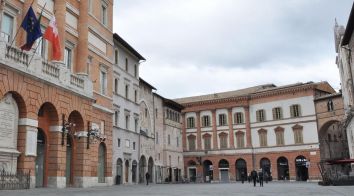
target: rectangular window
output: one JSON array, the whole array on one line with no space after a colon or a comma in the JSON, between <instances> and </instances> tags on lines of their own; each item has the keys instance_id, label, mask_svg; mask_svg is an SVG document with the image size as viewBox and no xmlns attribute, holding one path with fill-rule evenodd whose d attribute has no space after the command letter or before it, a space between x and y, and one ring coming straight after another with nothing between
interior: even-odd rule
<instances>
[{"instance_id":1,"label":"rectangular window","mask_svg":"<svg viewBox=\"0 0 354 196\"><path fill-rule=\"evenodd\" d=\"M128 58L126 58L125 61L125 69L127 73L128 71L128 67L129 63L128 62Z\"/></svg>"},{"instance_id":2,"label":"rectangular window","mask_svg":"<svg viewBox=\"0 0 354 196\"><path fill-rule=\"evenodd\" d=\"M178 148L179 146L179 137L176 137L176 142Z\"/></svg>"},{"instance_id":3,"label":"rectangular window","mask_svg":"<svg viewBox=\"0 0 354 196\"><path fill-rule=\"evenodd\" d=\"M125 146L126 148L130 148L130 142L127 138L125 141Z\"/></svg>"},{"instance_id":4,"label":"rectangular window","mask_svg":"<svg viewBox=\"0 0 354 196\"><path fill-rule=\"evenodd\" d=\"M227 125L227 123L226 114L219 114L219 126L223 126Z\"/></svg>"},{"instance_id":5,"label":"rectangular window","mask_svg":"<svg viewBox=\"0 0 354 196\"><path fill-rule=\"evenodd\" d=\"M138 118L135 118L135 132L138 132Z\"/></svg>"},{"instance_id":6,"label":"rectangular window","mask_svg":"<svg viewBox=\"0 0 354 196\"><path fill-rule=\"evenodd\" d=\"M114 94L118 95L118 79L116 79L118 78L114 79Z\"/></svg>"},{"instance_id":7,"label":"rectangular window","mask_svg":"<svg viewBox=\"0 0 354 196\"><path fill-rule=\"evenodd\" d=\"M265 111L263 110L259 110L257 111L256 112L256 116L257 122L264 122L266 118L265 117Z\"/></svg>"},{"instance_id":8,"label":"rectangular window","mask_svg":"<svg viewBox=\"0 0 354 196\"><path fill-rule=\"evenodd\" d=\"M138 93L136 89L134 92L134 100L136 104L138 101Z\"/></svg>"},{"instance_id":9,"label":"rectangular window","mask_svg":"<svg viewBox=\"0 0 354 196\"><path fill-rule=\"evenodd\" d=\"M211 136L207 135L209 136L205 136L204 139L204 149L206 150L210 150L211 148Z\"/></svg>"},{"instance_id":10,"label":"rectangular window","mask_svg":"<svg viewBox=\"0 0 354 196\"><path fill-rule=\"evenodd\" d=\"M189 117L188 119L187 117L187 128L194 128L195 126L194 118L193 117Z\"/></svg>"},{"instance_id":11,"label":"rectangular window","mask_svg":"<svg viewBox=\"0 0 354 196\"><path fill-rule=\"evenodd\" d=\"M294 136L295 144L302 144L303 142L303 138L302 129L298 129L294 130Z\"/></svg>"},{"instance_id":12,"label":"rectangular window","mask_svg":"<svg viewBox=\"0 0 354 196\"><path fill-rule=\"evenodd\" d=\"M263 147L267 146L267 132L263 131L265 132L260 132L259 134L260 146Z\"/></svg>"},{"instance_id":13,"label":"rectangular window","mask_svg":"<svg viewBox=\"0 0 354 196\"><path fill-rule=\"evenodd\" d=\"M115 63L115 65L118 65L118 49L115 50L115 54L114 56L115 58L114 57Z\"/></svg>"},{"instance_id":14,"label":"rectangular window","mask_svg":"<svg viewBox=\"0 0 354 196\"><path fill-rule=\"evenodd\" d=\"M170 135L168 135L168 145L172 144L171 143L170 139Z\"/></svg>"},{"instance_id":15,"label":"rectangular window","mask_svg":"<svg viewBox=\"0 0 354 196\"><path fill-rule=\"evenodd\" d=\"M195 145L195 141L196 137L192 135L188 137L189 150L191 151L195 151L196 147Z\"/></svg>"},{"instance_id":16,"label":"rectangular window","mask_svg":"<svg viewBox=\"0 0 354 196\"><path fill-rule=\"evenodd\" d=\"M134 151L136 147L136 143L134 142L133 142L133 149Z\"/></svg>"},{"instance_id":17,"label":"rectangular window","mask_svg":"<svg viewBox=\"0 0 354 196\"><path fill-rule=\"evenodd\" d=\"M0 33L4 34L5 38L7 42L11 42L11 41L13 38L14 19L15 18L6 13L4 13L2 19L1 28L2 32Z\"/></svg>"},{"instance_id":18,"label":"rectangular window","mask_svg":"<svg viewBox=\"0 0 354 196\"><path fill-rule=\"evenodd\" d=\"M282 131L277 131L276 134L276 145L280 146L284 145L284 132Z\"/></svg>"},{"instance_id":19,"label":"rectangular window","mask_svg":"<svg viewBox=\"0 0 354 196\"><path fill-rule=\"evenodd\" d=\"M115 111L114 116L114 125L117 126L118 126L118 116L119 112L117 111Z\"/></svg>"},{"instance_id":20,"label":"rectangular window","mask_svg":"<svg viewBox=\"0 0 354 196\"><path fill-rule=\"evenodd\" d=\"M202 119L202 127L209 127L210 125L210 116L203 116Z\"/></svg>"},{"instance_id":21,"label":"rectangular window","mask_svg":"<svg viewBox=\"0 0 354 196\"><path fill-rule=\"evenodd\" d=\"M64 56L64 62L67 68L67 69L71 70L72 68L72 49L68 47L65 47Z\"/></svg>"},{"instance_id":22,"label":"rectangular window","mask_svg":"<svg viewBox=\"0 0 354 196\"><path fill-rule=\"evenodd\" d=\"M236 134L236 138L237 142L236 140L237 144L237 148L244 148L245 147L244 138L244 134Z\"/></svg>"},{"instance_id":23,"label":"rectangular window","mask_svg":"<svg viewBox=\"0 0 354 196\"><path fill-rule=\"evenodd\" d=\"M300 105L297 104L295 105L290 106L291 117L293 118L298 117L302 116L301 115L301 109Z\"/></svg>"},{"instance_id":24,"label":"rectangular window","mask_svg":"<svg viewBox=\"0 0 354 196\"><path fill-rule=\"evenodd\" d=\"M235 118L235 123L238 124L243 124L244 122L243 113L241 112L237 112L236 114L235 112L234 120Z\"/></svg>"},{"instance_id":25,"label":"rectangular window","mask_svg":"<svg viewBox=\"0 0 354 196\"><path fill-rule=\"evenodd\" d=\"M135 63L134 68L134 76L137 77L138 75L138 67Z\"/></svg>"},{"instance_id":26,"label":"rectangular window","mask_svg":"<svg viewBox=\"0 0 354 196\"><path fill-rule=\"evenodd\" d=\"M128 99L129 99L129 85L126 85L125 88L125 98Z\"/></svg>"},{"instance_id":27,"label":"rectangular window","mask_svg":"<svg viewBox=\"0 0 354 196\"><path fill-rule=\"evenodd\" d=\"M129 125L130 121L129 123L130 116L128 115L125 116L125 121L126 129L129 130Z\"/></svg>"},{"instance_id":28,"label":"rectangular window","mask_svg":"<svg viewBox=\"0 0 354 196\"><path fill-rule=\"evenodd\" d=\"M157 120L158 117L158 109L156 107L155 112L155 116Z\"/></svg>"},{"instance_id":29,"label":"rectangular window","mask_svg":"<svg viewBox=\"0 0 354 196\"><path fill-rule=\"evenodd\" d=\"M100 73L100 80L101 94L105 95L107 91L107 73L105 71L101 70Z\"/></svg>"},{"instance_id":30,"label":"rectangular window","mask_svg":"<svg viewBox=\"0 0 354 196\"><path fill-rule=\"evenodd\" d=\"M221 134L219 135L220 141L220 148L222 149L227 148L227 134Z\"/></svg>"},{"instance_id":31,"label":"rectangular window","mask_svg":"<svg viewBox=\"0 0 354 196\"><path fill-rule=\"evenodd\" d=\"M119 137L117 143L118 141L118 147L122 146L121 145L121 141Z\"/></svg>"},{"instance_id":32,"label":"rectangular window","mask_svg":"<svg viewBox=\"0 0 354 196\"><path fill-rule=\"evenodd\" d=\"M280 107L275 107L277 108L273 108L272 113L273 111L273 120L278 120L282 119L282 111Z\"/></svg>"},{"instance_id":33,"label":"rectangular window","mask_svg":"<svg viewBox=\"0 0 354 196\"><path fill-rule=\"evenodd\" d=\"M107 20L108 16L107 5L106 3L102 1L101 8L101 20L102 24L107 25Z\"/></svg>"}]
</instances>

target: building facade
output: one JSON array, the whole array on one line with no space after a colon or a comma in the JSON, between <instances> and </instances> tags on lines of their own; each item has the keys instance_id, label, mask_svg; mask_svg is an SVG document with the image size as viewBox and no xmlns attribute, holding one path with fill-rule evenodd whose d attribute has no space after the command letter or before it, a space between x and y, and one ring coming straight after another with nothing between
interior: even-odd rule
<instances>
[{"instance_id":1,"label":"building facade","mask_svg":"<svg viewBox=\"0 0 354 196\"><path fill-rule=\"evenodd\" d=\"M133 184L138 183L138 168L140 139L139 119L140 115L139 96L139 71L140 61L146 60L125 41L117 34L114 34L115 52L114 50L113 83L113 106L114 110L113 125L113 169L113 176L115 176L115 184Z\"/></svg>"},{"instance_id":2,"label":"building facade","mask_svg":"<svg viewBox=\"0 0 354 196\"><path fill-rule=\"evenodd\" d=\"M26 35L23 30L16 32L33 1L6 0L1 2L0 9L0 105L1 120L0 135L0 168L13 173L21 171L31 173L31 187L85 187L112 184L112 81L112 74L113 44L112 25L113 0L91 1L74 1L34 0L32 6L37 15L43 10L43 16L41 20L41 27L45 30L52 16L55 14L62 52L61 61L52 62L52 46L49 42L40 39L30 52L22 51L18 48L25 43Z\"/></svg>"},{"instance_id":3,"label":"building facade","mask_svg":"<svg viewBox=\"0 0 354 196\"><path fill-rule=\"evenodd\" d=\"M348 21L346 28L337 24L337 21L334 28L335 46L335 50L337 54L336 59L336 63L338 67L340 76L341 84L341 88L344 106L345 113L344 122L345 120L344 127L346 130L347 137L349 149L349 154L351 159L354 159L354 120L353 116L354 112L353 106L354 106L354 89L353 75L354 71L352 59L353 59L354 39L353 40L354 17L354 9L352 8ZM352 170L354 166L352 163Z\"/></svg>"},{"instance_id":4,"label":"building facade","mask_svg":"<svg viewBox=\"0 0 354 196\"><path fill-rule=\"evenodd\" d=\"M185 175L190 181L205 182L215 181L226 182L240 180L242 176L246 176L250 171L262 169L272 180L297 180L302 181L310 179L319 179L320 175L317 164L320 160L319 142L318 138L315 106L313 101L316 96L330 94L335 92L327 82L316 83L310 82L278 87L274 85L264 85L228 92L177 99L175 101L185 107L182 111L182 123Z\"/></svg>"}]
</instances>

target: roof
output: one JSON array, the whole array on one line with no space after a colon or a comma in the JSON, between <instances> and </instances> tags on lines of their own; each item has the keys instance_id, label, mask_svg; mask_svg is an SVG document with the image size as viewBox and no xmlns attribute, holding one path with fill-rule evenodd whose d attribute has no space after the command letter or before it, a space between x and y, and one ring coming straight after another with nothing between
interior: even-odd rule
<instances>
[{"instance_id":1,"label":"roof","mask_svg":"<svg viewBox=\"0 0 354 196\"><path fill-rule=\"evenodd\" d=\"M266 95L272 92L272 91L287 90L293 89L301 87L312 87L318 90L331 94L335 93L335 90L326 82L320 82L316 83L312 82L308 82L306 83L296 83L288 85L278 86L277 86L273 84L268 84L260 85L243 89L232 91L217 93L190 97L174 99L174 101L178 102L179 104L196 103L194 102L210 101L223 99L230 98L253 96Z\"/></svg>"},{"instance_id":2,"label":"roof","mask_svg":"<svg viewBox=\"0 0 354 196\"><path fill-rule=\"evenodd\" d=\"M348 21L344 35L342 41L342 46L349 44L350 41L353 33L354 27L354 1L353 3L350 15Z\"/></svg>"},{"instance_id":3,"label":"roof","mask_svg":"<svg viewBox=\"0 0 354 196\"><path fill-rule=\"evenodd\" d=\"M114 40L115 40L119 43L135 56L140 60L147 60L141 55L131 46L122 38L116 33L114 33L113 36Z\"/></svg>"},{"instance_id":4,"label":"roof","mask_svg":"<svg viewBox=\"0 0 354 196\"><path fill-rule=\"evenodd\" d=\"M154 90L158 90L156 88L144 80L143 80L140 76L139 81L143 83L149 87Z\"/></svg>"},{"instance_id":5,"label":"roof","mask_svg":"<svg viewBox=\"0 0 354 196\"><path fill-rule=\"evenodd\" d=\"M339 92L339 93L328 94L323 96L317 97L316 97L314 101L318 101L327 99L332 98L341 97L342 95L343 94Z\"/></svg>"},{"instance_id":6,"label":"roof","mask_svg":"<svg viewBox=\"0 0 354 196\"><path fill-rule=\"evenodd\" d=\"M180 104L170 99L168 99L155 92L156 93L152 93L156 96L160 97L162 99L164 106L165 106L169 107L178 111L182 111L180 110L185 109L183 108L185 107Z\"/></svg>"}]
</instances>

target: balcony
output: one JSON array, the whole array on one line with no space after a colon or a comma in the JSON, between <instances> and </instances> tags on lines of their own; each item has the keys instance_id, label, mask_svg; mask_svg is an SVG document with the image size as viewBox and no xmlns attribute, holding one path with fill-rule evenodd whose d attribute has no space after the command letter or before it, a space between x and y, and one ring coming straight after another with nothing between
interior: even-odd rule
<instances>
[{"instance_id":1,"label":"balcony","mask_svg":"<svg viewBox=\"0 0 354 196\"><path fill-rule=\"evenodd\" d=\"M11 46L8 42L8 37L4 34L0 32L0 64L36 78L41 79L48 82L53 85L58 86L89 98L93 98L93 87L92 82L86 74L73 74L70 70L66 68L64 64L60 62L50 62L46 61L40 56L36 54L33 56L33 60L30 62L33 52L23 51L15 46Z\"/></svg>"}]
</instances>

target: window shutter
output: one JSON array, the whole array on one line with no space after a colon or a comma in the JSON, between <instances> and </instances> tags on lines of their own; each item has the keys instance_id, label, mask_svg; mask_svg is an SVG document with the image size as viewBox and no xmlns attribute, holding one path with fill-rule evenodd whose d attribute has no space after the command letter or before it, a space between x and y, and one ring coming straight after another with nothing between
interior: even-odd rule
<instances>
[{"instance_id":1,"label":"window shutter","mask_svg":"<svg viewBox=\"0 0 354 196\"><path fill-rule=\"evenodd\" d=\"M256 121L259 122L260 122L260 114L259 116L260 111L256 111Z\"/></svg>"},{"instance_id":2,"label":"window shutter","mask_svg":"<svg viewBox=\"0 0 354 196\"><path fill-rule=\"evenodd\" d=\"M298 116L301 116L301 109L300 105L297 105L298 111Z\"/></svg>"},{"instance_id":3,"label":"window shutter","mask_svg":"<svg viewBox=\"0 0 354 196\"><path fill-rule=\"evenodd\" d=\"M294 110L294 105L293 105L289 107L291 108L290 109L291 117L295 117Z\"/></svg>"},{"instance_id":4,"label":"window shutter","mask_svg":"<svg viewBox=\"0 0 354 196\"><path fill-rule=\"evenodd\" d=\"M276 108L273 108L272 111L273 116L273 120L276 120Z\"/></svg>"}]
</instances>

